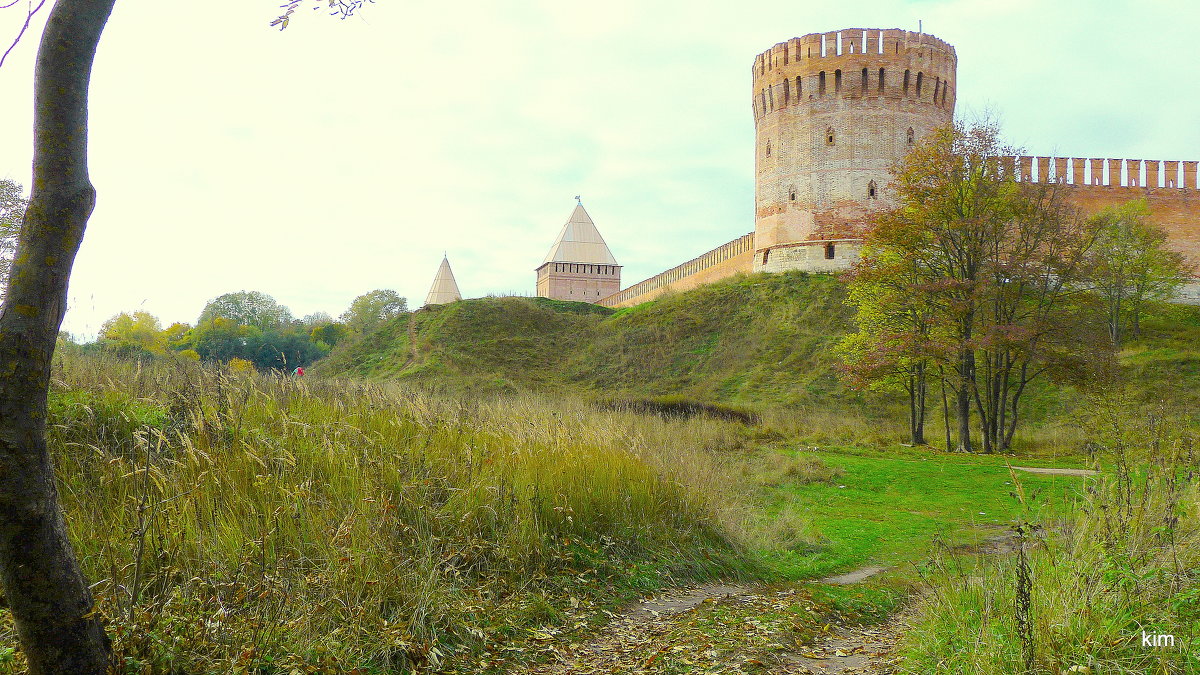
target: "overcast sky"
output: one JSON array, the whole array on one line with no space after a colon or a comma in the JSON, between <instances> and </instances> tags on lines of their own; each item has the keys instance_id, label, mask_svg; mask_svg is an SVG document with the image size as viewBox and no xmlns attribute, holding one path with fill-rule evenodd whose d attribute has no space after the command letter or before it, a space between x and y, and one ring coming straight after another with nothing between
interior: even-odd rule
<instances>
[{"instance_id":1,"label":"overcast sky","mask_svg":"<svg viewBox=\"0 0 1200 675\"><path fill-rule=\"evenodd\" d=\"M91 90L90 162L98 199L72 279L65 330L91 338L105 319L121 311L146 310L169 322L193 322L210 298L241 289L267 292L300 316L320 310L336 316L364 291L390 287L420 306L445 250L464 296L534 293L534 272L580 195L631 284L754 229L750 68L756 54L792 36L851 27L925 29L958 50L958 115L989 110L1002 121L1008 140L1038 155L1200 160L1200 5L1192 1L983 0L869 1L815 4L790 1L566 0L380 0L346 22L307 9L282 33L267 26L282 0L118 0L99 49ZM32 62L41 25L37 22L0 71L0 177L30 183ZM0 11L0 36L6 46L24 18L21 6Z\"/></svg>"}]
</instances>

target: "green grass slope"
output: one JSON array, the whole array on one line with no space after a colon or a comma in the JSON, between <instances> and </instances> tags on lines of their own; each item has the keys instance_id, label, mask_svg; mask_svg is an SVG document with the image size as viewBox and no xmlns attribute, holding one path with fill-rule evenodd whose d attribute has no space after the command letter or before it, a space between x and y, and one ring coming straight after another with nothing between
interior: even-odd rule
<instances>
[{"instance_id":1,"label":"green grass slope","mask_svg":"<svg viewBox=\"0 0 1200 675\"><path fill-rule=\"evenodd\" d=\"M315 374L405 380L443 391L508 391L525 388L537 390L569 388L598 395L634 397L684 396L705 401L747 403L800 403L845 392L837 379L831 348L851 326L851 312L843 305L844 289L834 277L794 273L740 276L616 312L591 305L534 298L484 298L425 309L393 320L380 331L340 347L312 369Z\"/></svg>"},{"instance_id":2,"label":"green grass slope","mask_svg":"<svg viewBox=\"0 0 1200 675\"><path fill-rule=\"evenodd\" d=\"M337 347L330 356L314 365L312 372L317 375L352 375L374 379L394 379L418 383L429 389L451 392L474 391L488 393L544 388L546 384L559 383L566 356L591 339L596 325L613 310L584 303L555 301L543 298L504 297L476 299L429 307L394 319L375 332Z\"/></svg>"},{"instance_id":3,"label":"green grass slope","mask_svg":"<svg viewBox=\"0 0 1200 675\"><path fill-rule=\"evenodd\" d=\"M863 396L840 382L833 347L853 326L853 311L845 305L845 288L836 277L790 272L739 276L615 312L599 306L534 298L484 298L437 306L399 317L377 332L341 346L314 367L313 373L405 381L444 393L510 393L523 390L565 392L622 400L673 398L765 408L808 408L810 412L852 408L872 418L890 415L900 396ZM1200 307L1157 303L1143 320L1141 335L1129 340L1121 353L1122 375L1138 398L1181 404L1200 402ZM1080 397L1073 389L1039 380L1026 393L1025 419L1037 426L1061 417ZM936 387L930 400L931 414L939 415Z\"/></svg>"},{"instance_id":4,"label":"green grass slope","mask_svg":"<svg viewBox=\"0 0 1200 675\"><path fill-rule=\"evenodd\" d=\"M696 399L729 402L800 403L844 392L836 376L836 364L830 350L851 326L851 314L844 304L844 288L836 278L795 273L741 276L617 312L598 326L594 342L583 346L570 362L570 377L581 386L624 395L685 395Z\"/></svg>"}]
</instances>

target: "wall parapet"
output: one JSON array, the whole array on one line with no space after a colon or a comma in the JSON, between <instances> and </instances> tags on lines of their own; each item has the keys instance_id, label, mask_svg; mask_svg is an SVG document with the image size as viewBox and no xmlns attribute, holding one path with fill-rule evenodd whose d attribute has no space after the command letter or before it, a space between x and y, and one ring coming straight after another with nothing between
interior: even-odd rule
<instances>
[{"instance_id":1,"label":"wall parapet","mask_svg":"<svg viewBox=\"0 0 1200 675\"><path fill-rule=\"evenodd\" d=\"M708 269L745 252L753 250L755 234L751 232L670 269L628 287L599 301L598 304L608 307L613 307L632 298L645 294Z\"/></svg>"},{"instance_id":2,"label":"wall parapet","mask_svg":"<svg viewBox=\"0 0 1200 675\"><path fill-rule=\"evenodd\" d=\"M1018 156L1008 158L1009 170L1014 171L1018 181L1041 183L1057 181L1068 185L1122 188L1155 188L1200 189L1199 161L1087 158L1042 156Z\"/></svg>"}]
</instances>

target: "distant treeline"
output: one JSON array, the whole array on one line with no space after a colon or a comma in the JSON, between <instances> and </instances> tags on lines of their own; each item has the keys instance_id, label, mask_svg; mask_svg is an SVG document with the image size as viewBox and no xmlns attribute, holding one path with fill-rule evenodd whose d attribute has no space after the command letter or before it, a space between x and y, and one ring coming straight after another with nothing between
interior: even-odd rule
<instances>
[{"instance_id":1,"label":"distant treeline","mask_svg":"<svg viewBox=\"0 0 1200 675\"><path fill-rule=\"evenodd\" d=\"M87 352L102 352L135 359L175 357L208 362L227 363L238 369L289 370L306 366L326 355L336 345L369 333L385 322L408 311L406 300L391 290L380 289L361 295L336 319L321 311L298 319L293 317L292 312L269 295L256 291L241 291L224 294L208 302L194 324L178 322L164 328L158 318L146 311L122 312L105 321L95 342L79 344L64 334L60 341L60 348L72 348Z\"/></svg>"}]
</instances>

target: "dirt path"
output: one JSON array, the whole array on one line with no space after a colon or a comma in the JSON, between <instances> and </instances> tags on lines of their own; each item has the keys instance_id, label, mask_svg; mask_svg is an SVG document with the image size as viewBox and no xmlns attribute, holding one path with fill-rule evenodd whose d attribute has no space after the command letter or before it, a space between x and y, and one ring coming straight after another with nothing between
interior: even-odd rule
<instances>
[{"instance_id":1,"label":"dirt path","mask_svg":"<svg viewBox=\"0 0 1200 675\"><path fill-rule=\"evenodd\" d=\"M1038 474L1060 475L1081 476L1097 476L1099 472L1094 470L1067 468L1026 467L1018 466L1012 466L1011 469Z\"/></svg>"},{"instance_id":2,"label":"dirt path","mask_svg":"<svg viewBox=\"0 0 1200 675\"><path fill-rule=\"evenodd\" d=\"M720 674L751 673L777 675L800 673L888 674L894 672L890 654L902 630L899 618L875 627L828 627L825 632L795 634L796 614L790 614L794 604L807 604L807 596L796 588L780 590L754 589L743 586L716 584L681 589L633 605L602 629L601 633L584 644L557 645L552 651L552 662L524 672L542 675L593 675L623 673L665 673L686 672Z\"/></svg>"},{"instance_id":3,"label":"dirt path","mask_svg":"<svg viewBox=\"0 0 1200 675\"><path fill-rule=\"evenodd\" d=\"M407 329L409 348L409 353L406 361L399 370L403 370L416 361L417 354L415 320L415 312L410 314L408 318Z\"/></svg>"}]
</instances>

